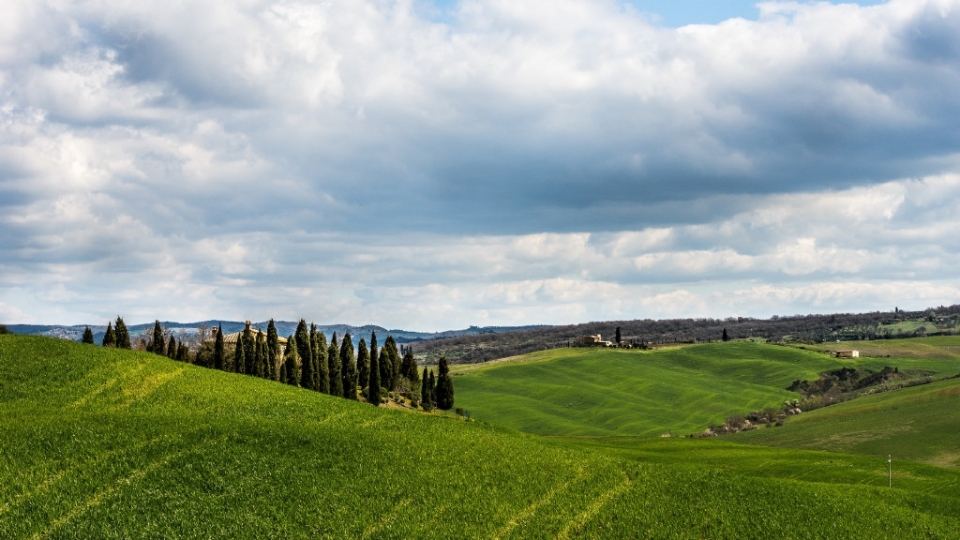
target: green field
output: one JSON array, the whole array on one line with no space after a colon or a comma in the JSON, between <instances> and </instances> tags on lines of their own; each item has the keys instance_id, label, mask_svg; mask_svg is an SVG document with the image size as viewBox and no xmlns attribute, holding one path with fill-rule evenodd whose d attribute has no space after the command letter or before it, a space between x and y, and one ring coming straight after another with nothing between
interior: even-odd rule
<instances>
[{"instance_id":1,"label":"green field","mask_svg":"<svg viewBox=\"0 0 960 540\"><path fill-rule=\"evenodd\" d=\"M722 423L728 416L779 405L786 399L800 397L783 389L796 379L816 379L820 372L850 366L879 370L887 364L907 371L925 371L941 374L953 374L960 371L960 358L941 359L932 357L835 359L815 351L749 342L730 342L646 351L587 348L558 349L531 354L517 360L478 366L457 367L455 380L457 405L471 411L473 417L540 435L612 436L658 436L666 433L679 434L700 433L711 423Z\"/></svg>"},{"instance_id":2,"label":"green field","mask_svg":"<svg viewBox=\"0 0 960 540\"><path fill-rule=\"evenodd\" d=\"M258 379L198 368L144 353L115 350L40 337L0 336L0 538L675 538L957 538L960 534L958 472L920 464L899 465L894 489L885 488L883 459L823 452L733 444L715 440L594 440L542 438L489 424L374 407ZM773 386L789 374L786 356L762 376ZM743 370L732 363L725 372L730 379ZM696 366L700 352L692 351L688 361Z\"/></svg>"}]
</instances>

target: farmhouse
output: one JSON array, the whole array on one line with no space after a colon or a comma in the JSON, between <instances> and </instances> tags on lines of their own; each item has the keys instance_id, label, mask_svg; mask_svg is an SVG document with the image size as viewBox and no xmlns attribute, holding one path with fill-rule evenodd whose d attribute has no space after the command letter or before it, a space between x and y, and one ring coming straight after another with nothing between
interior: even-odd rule
<instances>
[{"instance_id":1,"label":"farmhouse","mask_svg":"<svg viewBox=\"0 0 960 540\"><path fill-rule=\"evenodd\" d=\"M859 358L859 350L839 350L835 352L835 358Z\"/></svg>"},{"instance_id":2,"label":"farmhouse","mask_svg":"<svg viewBox=\"0 0 960 540\"><path fill-rule=\"evenodd\" d=\"M251 328L251 321L245 321L246 330L242 331L223 335L223 340L225 344L232 344L235 346L242 336L245 331L249 330L256 339L259 333L266 335L266 332L256 329ZM286 348L287 342L286 338L278 336L278 341L280 345L280 357L282 357ZM215 339L217 330L215 327L213 330L213 337L210 339Z\"/></svg>"},{"instance_id":3,"label":"farmhouse","mask_svg":"<svg viewBox=\"0 0 960 540\"><path fill-rule=\"evenodd\" d=\"M612 342L602 340L600 333L595 335L582 336L578 341L579 345L584 346L603 346L608 347L612 346Z\"/></svg>"}]
</instances>

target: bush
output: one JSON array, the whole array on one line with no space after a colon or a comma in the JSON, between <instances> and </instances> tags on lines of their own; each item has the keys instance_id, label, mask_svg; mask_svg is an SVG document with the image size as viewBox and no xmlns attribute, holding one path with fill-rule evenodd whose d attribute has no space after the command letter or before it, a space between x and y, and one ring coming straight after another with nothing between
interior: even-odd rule
<instances>
[{"instance_id":1,"label":"bush","mask_svg":"<svg viewBox=\"0 0 960 540\"><path fill-rule=\"evenodd\" d=\"M9 330L5 325L0 324L0 334L13 334Z\"/></svg>"}]
</instances>

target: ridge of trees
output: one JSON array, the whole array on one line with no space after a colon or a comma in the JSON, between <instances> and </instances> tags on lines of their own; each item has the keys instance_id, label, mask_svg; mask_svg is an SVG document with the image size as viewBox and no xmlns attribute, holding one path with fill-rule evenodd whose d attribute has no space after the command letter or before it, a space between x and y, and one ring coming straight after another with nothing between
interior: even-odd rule
<instances>
[{"instance_id":1,"label":"ridge of trees","mask_svg":"<svg viewBox=\"0 0 960 540\"><path fill-rule=\"evenodd\" d=\"M619 327L622 344L653 346L664 344L705 343L721 340L725 328L728 339L763 338L773 342L794 341L803 342L848 341L913 337L932 334L921 330L904 332L886 327L905 321L922 319L937 327L939 334L960 333L960 304L915 311L895 310L891 312L847 313L815 315L774 316L768 319L745 317L652 320L604 321L489 334L471 335L417 342L417 354L425 363L434 364L443 356L451 363L477 363L549 349L567 347L583 336L592 335L615 336Z\"/></svg>"}]
</instances>

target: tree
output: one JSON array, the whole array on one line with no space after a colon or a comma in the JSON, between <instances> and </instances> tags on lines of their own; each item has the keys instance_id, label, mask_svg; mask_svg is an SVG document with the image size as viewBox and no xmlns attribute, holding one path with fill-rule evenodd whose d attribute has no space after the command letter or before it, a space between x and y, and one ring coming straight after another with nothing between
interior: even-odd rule
<instances>
[{"instance_id":1,"label":"tree","mask_svg":"<svg viewBox=\"0 0 960 540\"><path fill-rule=\"evenodd\" d=\"M337 336L335 331L331 338L327 356L330 381L330 394L336 396L344 396L343 382L341 376L341 364L339 356L339 348L337 342Z\"/></svg>"},{"instance_id":2,"label":"tree","mask_svg":"<svg viewBox=\"0 0 960 540\"><path fill-rule=\"evenodd\" d=\"M174 336L171 335L168 343L166 347L166 354L168 358L172 359L176 359L178 350L177 342Z\"/></svg>"},{"instance_id":3,"label":"tree","mask_svg":"<svg viewBox=\"0 0 960 540\"><path fill-rule=\"evenodd\" d=\"M249 324L247 324L241 336L242 347L243 351L242 356L244 364L244 374L255 374L256 349L256 341Z\"/></svg>"},{"instance_id":4,"label":"tree","mask_svg":"<svg viewBox=\"0 0 960 540\"><path fill-rule=\"evenodd\" d=\"M433 406L432 385L429 378L433 376L431 371L428 375L428 369L425 367L423 371L421 390L421 404L424 410L432 410Z\"/></svg>"},{"instance_id":5,"label":"tree","mask_svg":"<svg viewBox=\"0 0 960 540\"><path fill-rule=\"evenodd\" d=\"M622 338L621 333L621 329L618 325L616 328L615 336L615 340L618 345L621 344Z\"/></svg>"},{"instance_id":6,"label":"tree","mask_svg":"<svg viewBox=\"0 0 960 540\"><path fill-rule=\"evenodd\" d=\"M453 407L454 401L454 391L452 378L449 374L449 369L447 361L445 357L439 358L439 376L436 382L436 390L435 399L437 407L442 410L448 410Z\"/></svg>"},{"instance_id":7,"label":"tree","mask_svg":"<svg viewBox=\"0 0 960 540\"><path fill-rule=\"evenodd\" d=\"M341 366L341 373L344 398L356 400L357 398L356 392L358 379L356 366L354 358L354 351L351 334L348 331L343 338L339 354Z\"/></svg>"},{"instance_id":8,"label":"tree","mask_svg":"<svg viewBox=\"0 0 960 540\"><path fill-rule=\"evenodd\" d=\"M314 350L317 369L317 392L330 394L330 368L328 364L328 348L325 336L322 332L318 331L314 344Z\"/></svg>"},{"instance_id":9,"label":"tree","mask_svg":"<svg viewBox=\"0 0 960 540\"><path fill-rule=\"evenodd\" d=\"M301 319L298 324L295 334L300 362L301 366L300 379L299 383L301 387L309 389L315 389L313 378L313 359L312 348L309 331L305 320Z\"/></svg>"},{"instance_id":10,"label":"tree","mask_svg":"<svg viewBox=\"0 0 960 540\"><path fill-rule=\"evenodd\" d=\"M318 330L316 324L311 323L309 332L310 338L311 362L311 388L319 392L320 384L319 361L319 346L318 341L321 334Z\"/></svg>"},{"instance_id":11,"label":"tree","mask_svg":"<svg viewBox=\"0 0 960 540\"><path fill-rule=\"evenodd\" d=\"M401 362L400 373L401 377L409 380L413 384L419 383L419 375L418 366L413 354L412 347L407 347Z\"/></svg>"},{"instance_id":12,"label":"tree","mask_svg":"<svg viewBox=\"0 0 960 540\"><path fill-rule=\"evenodd\" d=\"M394 338L388 335L381 353L381 373L382 383L384 387L391 391L395 390L398 382L400 369L400 358Z\"/></svg>"},{"instance_id":13,"label":"tree","mask_svg":"<svg viewBox=\"0 0 960 540\"><path fill-rule=\"evenodd\" d=\"M274 320L271 318L268 323L267 336L267 366L268 372L267 377L273 380L279 380L280 375L278 365L280 350L279 337Z\"/></svg>"},{"instance_id":14,"label":"tree","mask_svg":"<svg viewBox=\"0 0 960 540\"><path fill-rule=\"evenodd\" d=\"M269 365L269 354L266 334L258 330L256 342L256 375L261 378L272 378Z\"/></svg>"},{"instance_id":15,"label":"tree","mask_svg":"<svg viewBox=\"0 0 960 540\"><path fill-rule=\"evenodd\" d=\"M92 331L89 326L85 328L82 339L82 343L89 344L94 344L94 336Z\"/></svg>"},{"instance_id":16,"label":"tree","mask_svg":"<svg viewBox=\"0 0 960 540\"><path fill-rule=\"evenodd\" d=\"M102 346L107 347L116 347L116 335L111 322L108 321L108 326L105 332L104 336L102 340Z\"/></svg>"},{"instance_id":17,"label":"tree","mask_svg":"<svg viewBox=\"0 0 960 540\"><path fill-rule=\"evenodd\" d=\"M376 406L380 406L380 389L381 387L379 362L375 357L371 357L368 371L367 392L367 398L368 402ZM375 344L375 334L371 342Z\"/></svg>"},{"instance_id":18,"label":"tree","mask_svg":"<svg viewBox=\"0 0 960 540\"><path fill-rule=\"evenodd\" d=\"M729 337L726 328L723 328L722 337L722 341L725 342L729 341L730 338Z\"/></svg>"},{"instance_id":19,"label":"tree","mask_svg":"<svg viewBox=\"0 0 960 540\"><path fill-rule=\"evenodd\" d=\"M223 339L222 322L218 326L217 332L215 337L214 352L213 365L215 369L222 370L226 370L225 360L224 343Z\"/></svg>"},{"instance_id":20,"label":"tree","mask_svg":"<svg viewBox=\"0 0 960 540\"><path fill-rule=\"evenodd\" d=\"M284 362L282 367L281 382L291 385L297 386L300 379L299 374L297 369L297 365L300 361L298 350L298 345L295 336L291 334L288 338Z\"/></svg>"},{"instance_id":21,"label":"tree","mask_svg":"<svg viewBox=\"0 0 960 540\"><path fill-rule=\"evenodd\" d=\"M178 345L177 349L176 358L177 360L185 362L189 362L189 349L182 339Z\"/></svg>"},{"instance_id":22,"label":"tree","mask_svg":"<svg viewBox=\"0 0 960 540\"><path fill-rule=\"evenodd\" d=\"M152 352L159 355L164 355L166 348L164 340L163 330L158 320L155 320L155 325L151 336L146 343L146 349L148 352Z\"/></svg>"},{"instance_id":23,"label":"tree","mask_svg":"<svg viewBox=\"0 0 960 540\"><path fill-rule=\"evenodd\" d=\"M369 379L369 369L370 365L369 358L369 353L365 339L361 337L358 343L357 356L357 361L356 361L358 377L358 385L365 386Z\"/></svg>"},{"instance_id":24,"label":"tree","mask_svg":"<svg viewBox=\"0 0 960 540\"><path fill-rule=\"evenodd\" d=\"M118 316L115 322L116 348L131 349L131 344L129 332L122 318Z\"/></svg>"},{"instance_id":25,"label":"tree","mask_svg":"<svg viewBox=\"0 0 960 540\"><path fill-rule=\"evenodd\" d=\"M428 387L430 390L429 394L431 402L431 408L436 407L436 393L437 395L436 381L434 376L434 372L431 370L429 374Z\"/></svg>"}]
</instances>

